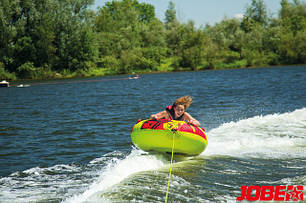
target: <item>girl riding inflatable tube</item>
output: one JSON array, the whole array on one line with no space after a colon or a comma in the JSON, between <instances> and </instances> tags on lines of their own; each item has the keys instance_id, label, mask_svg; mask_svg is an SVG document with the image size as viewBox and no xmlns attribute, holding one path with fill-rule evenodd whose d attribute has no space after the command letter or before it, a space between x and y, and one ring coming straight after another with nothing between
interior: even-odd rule
<instances>
[{"instance_id":1,"label":"girl riding inflatable tube","mask_svg":"<svg viewBox=\"0 0 306 203\"><path fill-rule=\"evenodd\" d=\"M207 137L205 133L204 129L188 123L184 121L162 119L158 120L143 120L134 125L131 132L131 138L134 145L141 149L145 151L153 151L170 153L172 152L179 154L183 154L193 156L201 154L205 149L208 143Z\"/></svg>"}]
</instances>

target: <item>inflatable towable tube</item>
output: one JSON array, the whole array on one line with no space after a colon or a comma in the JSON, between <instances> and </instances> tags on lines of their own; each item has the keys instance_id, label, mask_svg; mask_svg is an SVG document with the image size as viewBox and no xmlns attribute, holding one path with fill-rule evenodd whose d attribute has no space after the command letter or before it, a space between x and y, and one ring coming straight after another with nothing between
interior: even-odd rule
<instances>
[{"instance_id":1,"label":"inflatable towable tube","mask_svg":"<svg viewBox=\"0 0 306 203\"><path fill-rule=\"evenodd\" d=\"M174 138L174 153L189 155L193 156L198 155L204 151L208 143L207 137L205 133L204 129L185 122L186 121L181 121L161 119L162 120L143 120L134 125L131 131L131 138L134 145L141 149L145 151L172 152L173 142Z\"/></svg>"}]
</instances>

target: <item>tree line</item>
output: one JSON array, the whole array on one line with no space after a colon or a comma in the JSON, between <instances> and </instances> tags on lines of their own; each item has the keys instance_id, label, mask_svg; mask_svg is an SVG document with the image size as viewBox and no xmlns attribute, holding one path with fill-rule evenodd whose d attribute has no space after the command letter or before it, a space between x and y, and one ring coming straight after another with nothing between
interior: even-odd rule
<instances>
[{"instance_id":1,"label":"tree line","mask_svg":"<svg viewBox=\"0 0 306 203\"><path fill-rule=\"evenodd\" d=\"M281 0L281 8L278 13L277 17L271 17L263 0L250 0L250 4L246 7L243 19L231 18L225 18L220 22L213 25L207 25L197 28L192 20L182 24L177 18L174 2L170 1L163 22L155 16L155 6L145 3L141 3L135 0L110 1L96 11L91 8L95 0L0 0L0 79L17 79L21 78L38 79L62 77L87 76L98 76L108 74L120 74L159 71L197 70L227 68L237 68L253 66L264 66L290 64L306 64L306 4L298 0Z\"/></svg>"}]
</instances>

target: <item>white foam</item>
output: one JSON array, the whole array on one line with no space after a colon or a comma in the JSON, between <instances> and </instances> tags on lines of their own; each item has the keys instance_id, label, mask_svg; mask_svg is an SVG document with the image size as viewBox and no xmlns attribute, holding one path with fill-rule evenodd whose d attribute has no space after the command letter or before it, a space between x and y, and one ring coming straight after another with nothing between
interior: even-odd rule
<instances>
[{"instance_id":1,"label":"white foam","mask_svg":"<svg viewBox=\"0 0 306 203\"><path fill-rule=\"evenodd\" d=\"M159 170L169 164L169 160L167 160L161 156L147 154L140 150L133 149L130 154L126 156L121 153L114 153L94 160L89 163L85 170L81 167L73 165L58 165L47 168L36 167L23 171L22 174L18 173L11 174L10 177L0 178L0 190L1 188L0 202L25 202L56 198L60 194L62 199L68 198L63 202L107 202L107 200L102 199L101 194L130 176L139 172L154 170ZM207 132L209 144L203 155L208 156L222 155L238 157L272 158L295 157L306 157L306 107L292 112L287 113L253 117L235 122L226 123L208 132ZM171 184L175 184L174 180Z\"/></svg>"},{"instance_id":2,"label":"white foam","mask_svg":"<svg viewBox=\"0 0 306 203\"><path fill-rule=\"evenodd\" d=\"M275 114L263 116L258 116L234 122L226 123L212 130L207 133L209 142L208 147L202 154L206 156L224 155L241 157L270 158L279 158L291 156L292 157L302 157L306 156L305 148L306 144L306 108L282 114ZM133 149L130 155L119 159L115 157L107 162L109 163L102 169L100 177L81 194L69 198L64 202L97 202L101 201L101 195L113 186L119 183L131 175L139 172L160 169L170 163L169 161L155 155L147 154L143 155L144 151ZM91 161L91 163L99 163L99 159ZM104 198L103 202L108 202Z\"/></svg>"},{"instance_id":3,"label":"white foam","mask_svg":"<svg viewBox=\"0 0 306 203\"><path fill-rule=\"evenodd\" d=\"M80 187L82 185L80 183L70 179L66 174L69 173L80 173L81 168L73 165L56 165L51 167L45 168L36 167L25 170L21 172L16 172L7 177L1 178L0 181L0 189L1 193L0 198L0 202L32 202L44 199L53 198L57 197L58 191L63 191L70 187L76 186Z\"/></svg>"},{"instance_id":4,"label":"white foam","mask_svg":"<svg viewBox=\"0 0 306 203\"><path fill-rule=\"evenodd\" d=\"M107 202L107 200L96 195L102 193L112 186L120 182L129 176L139 172L158 169L170 163L163 156L151 155L140 150L133 149L130 154L126 156L121 153L114 152L100 158L93 160L86 166L85 171L82 166L68 165L57 165L45 168L36 167L25 170L21 172L16 172L7 177L0 178L0 187L1 193L0 198L0 202L29 202L50 199L59 198L59 194L63 198L65 202Z\"/></svg>"},{"instance_id":5,"label":"white foam","mask_svg":"<svg viewBox=\"0 0 306 203\"><path fill-rule=\"evenodd\" d=\"M257 116L235 122L226 123L217 128L207 132L209 144L203 155L224 155L244 157L244 156L259 157L271 157L275 158L290 157L306 157L306 107L289 113L267 115L265 116Z\"/></svg>"},{"instance_id":6,"label":"white foam","mask_svg":"<svg viewBox=\"0 0 306 203\"><path fill-rule=\"evenodd\" d=\"M129 176L136 173L144 171L153 170L160 168L166 164L168 164L167 160L162 160L162 158L155 155L143 155L143 152L139 150L133 149L130 155L122 160L114 159L102 170L102 173L98 180L93 183L85 192L79 195L74 196L63 202L73 202L73 203L90 201L91 202L101 201L101 197L96 197L95 194L100 193L106 190L112 186L120 182Z\"/></svg>"}]
</instances>

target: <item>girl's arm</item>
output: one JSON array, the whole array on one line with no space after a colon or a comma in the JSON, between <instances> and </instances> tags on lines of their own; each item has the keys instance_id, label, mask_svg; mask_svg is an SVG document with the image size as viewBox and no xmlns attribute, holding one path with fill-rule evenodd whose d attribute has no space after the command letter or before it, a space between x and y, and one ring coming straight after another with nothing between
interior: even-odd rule
<instances>
[{"instance_id":1,"label":"girl's arm","mask_svg":"<svg viewBox=\"0 0 306 203\"><path fill-rule=\"evenodd\" d=\"M151 115L151 117L149 118L157 120L165 118L166 119L167 119L168 113L165 111L161 111L163 112L160 112L156 114Z\"/></svg>"},{"instance_id":2,"label":"girl's arm","mask_svg":"<svg viewBox=\"0 0 306 203\"><path fill-rule=\"evenodd\" d=\"M184 115L184 120L186 120L192 124L198 127L200 127L200 122L191 116L189 113L185 112Z\"/></svg>"}]
</instances>

